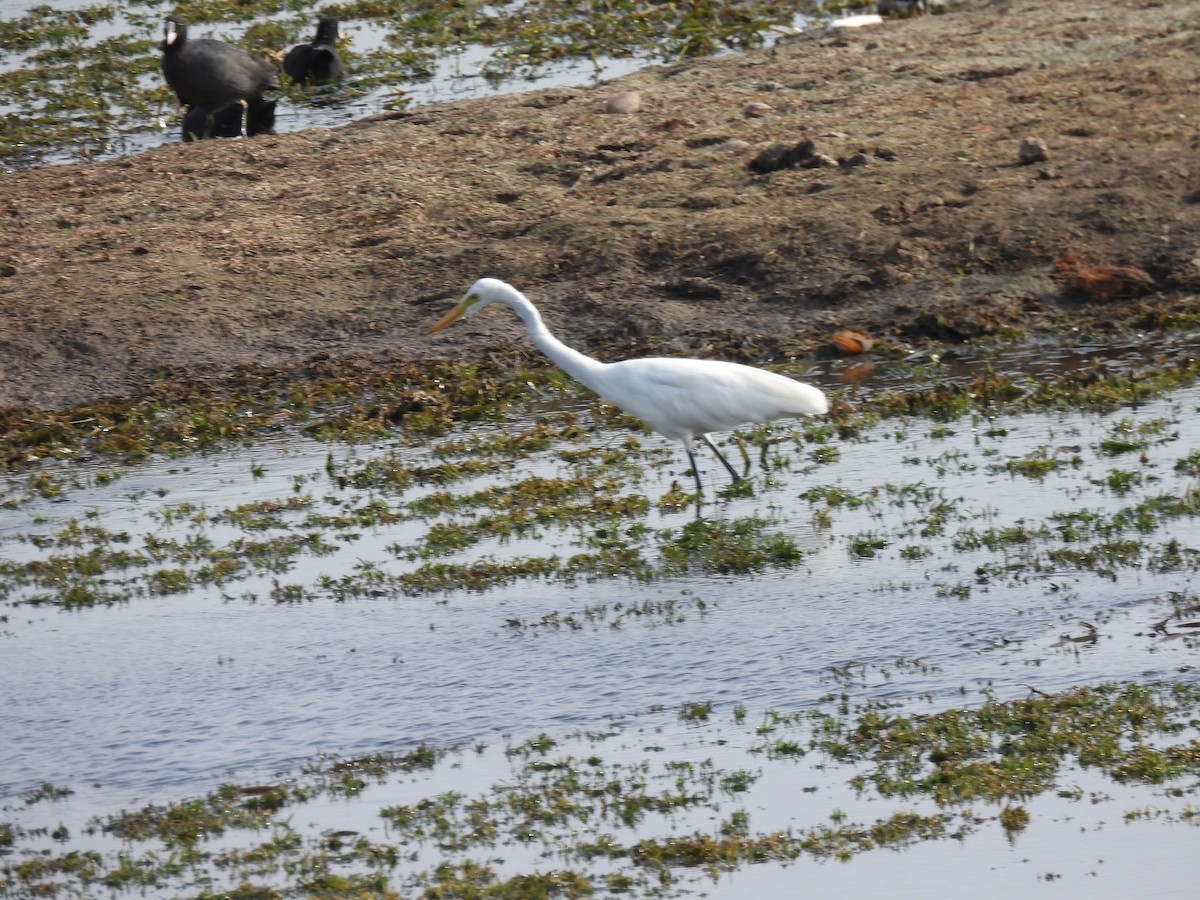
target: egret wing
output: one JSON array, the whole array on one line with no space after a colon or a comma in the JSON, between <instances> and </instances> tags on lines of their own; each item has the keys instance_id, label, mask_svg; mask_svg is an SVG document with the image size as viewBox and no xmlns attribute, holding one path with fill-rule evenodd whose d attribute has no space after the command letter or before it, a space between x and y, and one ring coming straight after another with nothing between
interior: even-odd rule
<instances>
[{"instance_id":1,"label":"egret wing","mask_svg":"<svg viewBox=\"0 0 1200 900\"><path fill-rule=\"evenodd\" d=\"M824 396L818 389L778 374L733 363L719 361L663 358L649 358L616 363L609 367L609 383L599 393L628 412L642 419L656 431L681 441L703 433L730 430L747 423L765 422L791 415L823 413L827 408Z\"/></svg>"}]
</instances>

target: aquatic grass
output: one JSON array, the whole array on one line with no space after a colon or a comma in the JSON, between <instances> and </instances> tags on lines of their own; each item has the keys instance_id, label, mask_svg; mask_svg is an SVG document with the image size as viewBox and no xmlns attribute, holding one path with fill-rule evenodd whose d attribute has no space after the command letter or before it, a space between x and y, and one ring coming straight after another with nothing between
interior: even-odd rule
<instances>
[{"instance_id":1,"label":"aquatic grass","mask_svg":"<svg viewBox=\"0 0 1200 900\"><path fill-rule=\"evenodd\" d=\"M109 401L63 412L14 408L0 409L0 471L13 471L86 452L98 457L136 463L153 453L178 456L228 444L245 443L258 435L276 433L286 426L302 428L316 438L351 443L396 434L397 426L413 431L416 440L447 432L451 419L443 412L409 408L416 394L440 397L438 409L453 408L459 421L493 418L526 388L495 366L443 364L364 371L347 362L336 375L316 373L309 381L297 381L292 372L259 370L234 373L219 385L165 379L148 387L148 396L134 401Z\"/></svg>"},{"instance_id":2,"label":"aquatic grass","mask_svg":"<svg viewBox=\"0 0 1200 900\"><path fill-rule=\"evenodd\" d=\"M797 565L804 557L792 538L782 532L769 530L771 523L759 517L751 516L733 520L703 519L690 522L678 529L664 529L657 538L665 570L672 573L705 572L723 574L740 573Z\"/></svg>"},{"instance_id":3,"label":"aquatic grass","mask_svg":"<svg viewBox=\"0 0 1200 900\"><path fill-rule=\"evenodd\" d=\"M230 443L246 443L261 434L276 433L286 424L301 427L319 439L353 441L410 434L413 441L447 433L454 422L496 421L507 407L528 394L530 386L562 391L562 373L539 361L515 371L499 365L445 363L325 376L318 371L314 381L296 382L289 373L256 371L233 376L221 386L163 382L151 387L151 396L135 402L111 402L63 411L0 409L0 472L43 466L47 460L72 458L84 451L99 458L134 463L153 453L182 455ZM1186 357L1165 360L1131 374L1099 370L1032 380L990 372L962 384L944 382L935 386L883 392L859 403L856 413L835 410L834 424L805 425L800 432L805 443L825 444L835 436L852 441L869 423L891 416L921 416L948 421L974 413L1016 413L1042 409L1110 409L1194 382L1198 362ZM644 430L642 425L601 403L592 412L604 426ZM409 409L415 396L439 397L436 409ZM563 424L559 436L569 437L571 424Z\"/></svg>"},{"instance_id":4,"label":"aquatic grass","mask_svg":"<svg viewBox=\"0 0 1200 900\"><path fill-rule=\"evenodd\" d=\"M866 505L871 505L874 501L874 493L854 494L839 486L831 486L819 485L808 489L801 494L802 498L808 500L811 505L822 501L828 506L833 508L845 506L851 509Z\"/></svg>"},{"instance_id":5,"label":"aquatic grass","mask_svg":"<svg viewBox=\"0 0 1200 900\"><path fill-rule=\"evenodd\" d=\"M131 541L126 533L112 533L90 526L81 529L74 523L48 542L33 537L34 542L49 546L74 547L81 551L73 554L53 553L23 562L0 561L0 575L4 575L3 593L11 602L79 608L123 602L142 594L159 595L182 593L198 586L220 585L254 574L280 574L289 570L299 556L325 556L337 550L318 531L292 532L259 540L237 538L219 547L203 534L193 534L182 540L146 534L139 549L113 546ZM139 587L135 572L145 572Z\"/></svg>"},{"instance_id":6,"label":"aquatic grass","mask_svg":"<svg viewBox=\"0 0 1200 900\"><path fill-rule=\"evenodd\" d=\"M1200 474L1200 450L1195 450L1190 452L1185 456L1176 461L1174 467L1175 471L1185 474L1195 476Z\"/></svg>"},{"instance_id":7,"label":"aquatic grass","mask_svg":"<svg viewBox=\"0 0 1200 900\"><path fill-rule=\"evenodd\" d=\"M869 410L882 417L919 416L941 423L951 422L971 413L1015 413L1034 410L1079 410L1110 411L1194 382L1200 362L1191 356L1183 355L1130 371L1111 370L1099 364L1089 369L1065 373L1050 373L1037 378L999 373L991 369L962 383L942 382L935 385L888 391L868 401Z\"/></svg>"},{"instance_id":8,"label":"aquatic grass","mask_svg":"<svg viewBox=\"0 0 1200 900\"><path fill-rule=\"evenodd\" d=\"M228 829L262 829L269 825L273 811L249 808L245 805L227 802L236 791L232 789L224 789L206 798L166 806L148 805L135 812L126 812L109 818L103 825L103 829L127 841L144 841L152 838L160 840L167 848L192 846L212 836L222 834Z\"/></svg>"},{"instance_id":9,"label":"aquatic grass","mask_svg":"<svg viewBox=\"0 0 1200 900\"><path fill-rule=\"evenodd\" d=\"M1125 495L1142 485L1145 479L1141 473L1117 469L1112 469L1103 479L1093 479L1093 483L1104 485L1116 495Z\"/></svg>"},{"instance_id":10,"label":"aquatic grass","mask_svg":"<svg viewBox=\"0 0 1200 900\"><path fill-rule=\"evenodd\" d=\"M7 841L16 848L6 870L23 896L47 893L51 885L87 893L88 886L178 888L181 880L214 865L240 887L219 896L260 896L256 882L276 884L276 890L376 896L585 896L601 883L644 893L674 882L686 870L726 871L757 862L836 859L953 836L961 840L989 819L1011 834L1032 825L1027 799L1054 790L1070 803L1087 797L1058 786L1071 766L1090 769L1117 782L1167 786L1200 775L1200 751L1194 738L1200 688L1180 682L1143 685L1100 684L924 714L904 713L898 704L874 700L851 710L845 698L798 711L766 710L755 748L770 766L796 766L801 758L817 756L821 770L888 804L873 821L855 822L837 807L817 812L817 819L782 831L755 831L750 811L735 805L704 831L679 815L689 810L713 811L754 795L765 769L715 765L702 753L681 759L656 746L622 761L607 759L602 746L615 732L591 735L576 756L569 743L542 732L504 748L511 771L480 790L407 789L410 799L377 810L389 826L383 840L352 832L324 833L292 825L307 801L363 795L366 786L427 771L457 759L424 744L404 753L313 760L294 776L270 785L224 785L205 797L118 813L93 824L124 840L117 851L25 852L30 836L9 827ZM506 856L508 848L554 846L558 867L547 873L539 856L501 875L470 858ZM691 728L723 745L707 720L691 717ZM255 836L235 849L215 838L234 832ZM897 660L899 668L924 665L918 660ZM436 861L423 867L417 861L427 851ZM936 805L934 809L915 807L922 799Z\"/></svg>"},{"instance_id":11,"label":"aquatic grass","mask_svg":"<svg viewBox=\"0 0 1200 900\"><path fill-rule=\"evenodd\" d=\"M290 525L287 514L309 509L314 505L314 498L310 495L299 496L294 495L286 499L255 501L225 510L211 518L215 522L226 522L246 531L263 531L271 529L286 528Z\"/></svg>"},{"instance_id":12,"label":"aquatic grass","mask_svg":"<svg viewBox=\"0 0 1200 900\"><path fill-rule=\"evenodd\" d=\"M929 716L912 717L865 714L852 730L831 732L824 725L814 738L815 744L840 759L870 762L875 768L851 780L861 789L869 785L886 797L926 794L940 804L961 803L976 799L1000 800L1028 798L1051 788L1066 756L1074 757L1083 768L1095 767L1117 780L1139 780L1150 784L1200 771L1200 755L1193 740L1163 748L1153 744L1154 739L1179 735L1188 729L1200 691L1189 685L1106 685L1080 687L1057 695L1002 702L989 701L977 709L956 709Z\"/></svg>"},{"instance_id":13,"label":"aquatic grass","mask_svg":"<svg viewBox=\"0 0 1200 900\"><path fill-rule=\"evenodd\" d=\"M679 712L679 718L684 721L704 722L708 720L713 710L713 705L712 701L697 702L685 703L681 708Z\"/></svg>"},{"instance_id":14,"label":"aquatic grass","mask_svg":"<svg viewBox=\"0 0 1200 900\"><path fill-rule=\"evenodd\" d=\"M62 786L57 786L49 782L44 782L35 789L26 794L22 799L26 806L31 806L38 803L64 799L75 793L72 789Z\"/></svg>"},{"instance_id":15,"label":"aquatic grass","mask_svg":"<svg viewBox=\"0 0 1200 900\"><path fill-rule=\"evenodd\" d=\"M574 412L562 411L521 430L503 428L451 434L442 442L404 435L404 426L391 426L400 448L362 463L326 457L325 476L340 491L367 491L369 495L316 499L308 486L321 476L292 476L292 494L215 511L184 504L160 507L151 513L165 525L191 529L187 537L146 535L135 549L126 535L106 534L93 523L71 523L49 541L78 552L51 552L37 565L0 563L5 599L78 608L154 594L178 594L195 587L226 585L256 575L286 575L300 559L333 554L360 537L360 530L426 520L419 536L389 548L398 561L419 567L395 572L374 563L358 571L319 575L299 599L417 596L465 587L476 591L538 577L563 583L614 576L642 581L700 572L727 574L791 567L803 561L793 538L763 521L724 521L710 517L655 533L635 527L654 503L666 514L691 507L694 498L682 489L654 498L622 490L627 480L636 481L646 453L632 434L617 444L571 448L570 443L590 437ZM955 551L1004 553L1005 564L979 561L980 578L1019 578L1012 565L1027 572L1088 568L1108 578L1124 567L1141 566L1155 571L1184 570L1194 565L1192 551L1169 541L1139 545L1133 536L1151 536L1174 520L1195 515L1200 503L1191 485L1101 514L1086 507L1049 515L1044 524L966 525L950 536ZM885 507L912 511L901 523L858 531L842 538L853 558L869 561L894 545L901 560L923 559L922 542L946 534L955 523L987 515L927 482L884 482L852 493L841 485L815 485L800 495L814 505L813 528L832 529L835 513L883 518ZM1083 467L1078 446L1047 443L1019 458L989 463L990 471L1039 476L1063 467ZM534 476L465 492L458 484L513 466L526 454L550 454L572 469L559 477ZM561 533L577 549L561 555L509 559L489 546L520 538L542 538ZM1122 418L1108 426L1108 434L1134 433L1157 444L1174 439L1171 421ZM1095 480L1118 496L1130 494L1158 476L1139 470ZM230 540L215 547L206 530L216 524L233 526L264 540ZM971 467L973 458L949 448L921 463ZM27 476L47 481L43 494L77 489L36 469ZM774 440L775 429L747 437L767 448ZM285 588L271 588L269 598L297 602ZM346 381L331 382L328 394L345 398ZM969 591L967 583L937 586L938 593ZM176 409L168 421L198 421ZM985 446L978 453L995 460L1000 448ZM479 560L460 559L482 547L486 555ZM467 391L494 381L489 373ZM46 546L46 535L30 537Z\"/></svg>"},{"instance_id":16,"label":"aquatic grass","mask_svg":"<svg viewBox=\"0 0 1200 900\"><path fill-rule=\"evenodd\" d=\"M1004 472L1014 476L1021 476L1036 480L1043 480L1048 474L1067 467L1078 468L1083 465L1083 459L1070 448L1053 448L1043 445L1020 459L1008 459L1001 463L988 465L987 472ZM1060 454L1071 454L1064 458Z\"/></svg>"},{"instance_id":17,"label":"aquatic grass","mask_svg":"<svg viewBox=\"0 0 1200 900\"><path fill-rule=\"evenodd\" d=\"M882 535L870 532L851 536L848 541L848 551L852 557L860 559L869 559L875 557L877 553L890 545L890 540Z\"/></svg>"}]
</instances>

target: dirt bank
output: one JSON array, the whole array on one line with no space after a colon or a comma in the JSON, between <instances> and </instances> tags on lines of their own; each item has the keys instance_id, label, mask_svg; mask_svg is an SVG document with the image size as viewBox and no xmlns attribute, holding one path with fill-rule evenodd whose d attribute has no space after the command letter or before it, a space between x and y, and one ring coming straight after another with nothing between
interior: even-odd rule
<instances>
[{"instance_id":1,"label":"dirt bank","mask_svg":"<svg viewBox=\"0 0 1200 900\"><path fill-rule=\"evenodd\" d=\"M134 396L157 377L217 378L241 365L300 369L314 357L418 360L439 356L466 359L525 341L513 316L492 310L431 339L424 333L475 278L488 273L521 285L565 340L610 358L656 351L757 360L811 352L837 327L853 326L897 342L954 341L1016 329L1043 330L1187 327L1200 319L1200 76L1200 2L1012 1L866 29L788 39L769 51L647 69L618 83L448 104L364 121L341 129L163 147L121 161L26 170L0 179L0 405L69 406L105 397ZM747 165L768 147L807 139L839 165L758 173ZM641 110L623 115L602 111L604 98L635 89ZM1017 153L1026 136L1044 141L1048 158L1023 165Z\"/></svg>"}]
</instances>

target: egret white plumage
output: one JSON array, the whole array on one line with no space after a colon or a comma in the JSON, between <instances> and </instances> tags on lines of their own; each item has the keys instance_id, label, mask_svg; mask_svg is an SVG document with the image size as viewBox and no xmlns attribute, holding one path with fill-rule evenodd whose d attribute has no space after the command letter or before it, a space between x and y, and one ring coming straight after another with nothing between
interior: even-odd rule
<instances>
[{"instance_id":1,"label":"egret white plumage","mask_svg":"<svg viewBox=\"0 0 1200 900\"><path fill-rule=\"evenodd\" d=\"M691 463L699 493L703 490L691 443L698 438L709 446L736 482L742 479L713 443L709 433L731 430L748 423L763 423L790 416L826 414L829 401L820 389L773 372L731 362L682 358L640 358L604 364L562 343L547 328L535 306L516 288L498 279L484 278L477 281L450 312L429 330L431 335L462 317L467 317L496 302L511 308L524 324L533 343L561 369L600 396L645 422L652 430L683 444Z\"/></svg>"}]
</instances>

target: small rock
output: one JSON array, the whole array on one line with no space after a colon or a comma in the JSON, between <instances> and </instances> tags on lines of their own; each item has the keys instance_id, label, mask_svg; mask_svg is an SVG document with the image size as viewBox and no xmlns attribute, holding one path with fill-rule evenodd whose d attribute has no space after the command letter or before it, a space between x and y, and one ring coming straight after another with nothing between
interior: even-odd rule
<instances>
[{"instance_id":1,"label":"small rock","mask_svg":"<svg viewBox=\"0 0 1200 900\"><path fill-rule=\"evenodd\" d=\"M1025 165L1048 160L1048 149L1046 144L1041 138L1027 137L1022 140L1018 152L1020 162Z\"/></svg>"},{"instance_id":2,"label":"small rock","mask_svg":"<svg viewBox=\"0 0 1200 900\"><path fill-rule=\"evenodd\" d=\"M765 92L775 92L783 89L783 85L779 82L774 80L762 83L758 86L758 90Z\"/></svg>"},{"instance_id":3,"label":"small rock","mask_svg":"<svg viewBox=\"0 0 1200 900\"><path fill-rule=\"evenodd\" d=\"M743 108L743 114L748 117L763 117L773 112L773 108L768 104L758 101L754 101L746 104Z\"/></svg>"},{"instance_id":4,"label":"small rock","mask_svg":"<svg viewBox=\"0 0 1200 900\"><path fill-rule=\"evenodd\" d=\"M898 154L890 148L876 146L873 150L875 157L888 161L893 161L898 158Z\"/></svg>"},{"instance_id":5,"label":"small rock","mask_svg":"<svg viewBox=\"0 0 1200 900\"><path fill-rule=\"evenodd\" d=\"M870 158L866 153L858 152L840 161L840 165L846 168L851 168L865 166L870 164Z\"/></svg>"},{"instance_id":6,"label":"small rock","mask_svg":"<svg viewBox=\"0 0 1200 900\"><path fill-rule=\"evenodd\" d=\"M602 103L602 111L611 114L631 114L640 110L641 104L640 94L636 91L625 91L606 97Z\"/></svg>"},{"instance_id":7,"label":"small rock","mask_svg":"<svg viewBox=\"0 0 1200 900\"><path fill-rule=\"evenodd\" d=\"M739 153L749 149L750 145L747 141L739 139L731 139L717 145L712 148L715 152L732 153Z\"/></svg>"},{"instance_id":8,"label":"small rock","mask_svg":"<svg viewBox=\"0 0 1200 900\"><path fill-rule=\"evenodd\" d=\"M748 163L748 168L757 173L764 174L785 168L784 160L791 148L787 143L776 143L762 151Z\"/></svg>"},{"instance_id":9,"label":"small rock","mask_svg":"<svg viewBox=\"0 0 1200 900\"><path fill-rule=\"evenodd\" d=\"M930 258L929 252L918 244L905 240L900 240L883 256L888 262L911 265L927 265Z\"/></svg>"},{"instance_id":10,"label":"small rock","mask_svg":"<svg viewBox=\"0 0 1200 900\"><path fill-rule=\"evenodd\" d=\"M684 278L673 282L665 282L660 285L661 290L671 295L684 298L706 300L720 300L723 294L719 286L703 278Z\"/></svg>"},{"instance_id":11,"label":"small rock","mask_svg":"<svg viewBox=\"0 0 1200 900\"><path fill-rule=\"evenodd\" d=\"M763 174L786 168L791 168L811 160L815 154L815 147L811 139L805 139L791 146L785 142L777 143L763 151L748 163L748 167L755 172Z\"/></svg>"}]
</instances>

